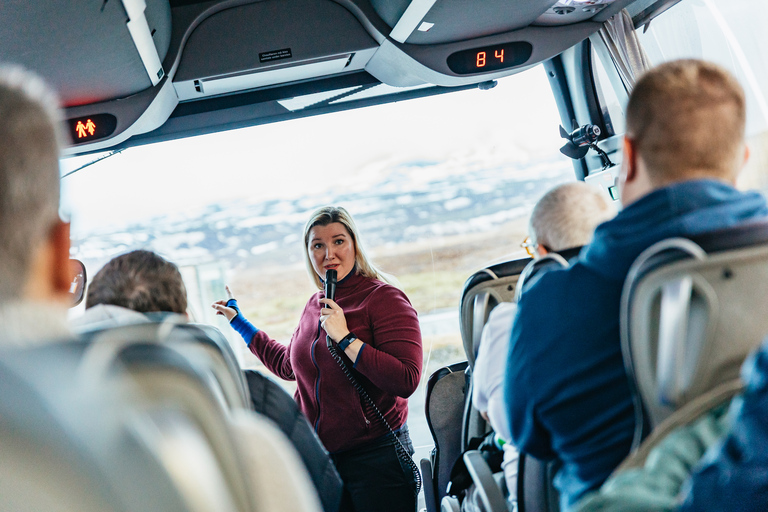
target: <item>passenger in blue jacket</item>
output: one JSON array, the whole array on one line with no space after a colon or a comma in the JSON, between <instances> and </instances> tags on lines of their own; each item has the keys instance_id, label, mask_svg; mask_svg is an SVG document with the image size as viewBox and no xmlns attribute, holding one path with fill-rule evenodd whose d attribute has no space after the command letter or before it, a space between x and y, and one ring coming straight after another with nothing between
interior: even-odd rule
<instances>
[{"instance_id":1,"label":"passenger in blue jacket","mask_svg":"<svg viewBox=\"0 0 768 512\"><path fill-rule=\"evenodd\" d=\"M744 512L762 512L768 510L768 337L760 349L742 365L742 378L746 387L744 393L733 401L729 410L732 420L731 426L725 438L709 450L687 484L687 496L679 512L694 512L733 510Z\"/></svg>"},{"instance_id":2,"label":"passenger in blue jacket","mask_svg":"<svg viewBox=\"0 0 768 512\"><path fill-rule=\"evenodd\" d=\"M745 102L743 90L732 76L717 66L694 59L669 62L646 73L636 84L627 106L626 129L619 183L624 210L615 218L598 226L593 239L570 268L546 273L522 296L512 331L505 384L505 396L513 443L522 451L542 459L559 459L563 465L554 479L565 511L587 492L598 488L629 451L635 425L632 401L621 353L619 329L619 306L622 287L629 268L639 253L656 242L669 237L694 235L765 217L768 213L765 200L758 193L737 191L733 184L748 155L745 143Z\"/></svg>"}]
</instances>

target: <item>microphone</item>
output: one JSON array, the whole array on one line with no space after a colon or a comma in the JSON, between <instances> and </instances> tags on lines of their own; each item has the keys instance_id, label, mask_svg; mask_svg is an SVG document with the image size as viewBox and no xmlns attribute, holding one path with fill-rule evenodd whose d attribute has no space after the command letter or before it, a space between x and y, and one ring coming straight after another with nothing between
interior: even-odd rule
<instances>
[{"instance_id":1,"label":"microphone","mask_svg":"<svg viewBox=\"0 0 768 512\"><path fill-rule=\"evenodd\" d=\"M325 298L335 300L335 296L337 281L337 271L334 269L327 269L325 277L325 289L324 287ZM331 306L326 305L327 309Z\"/></svg>"}]
</instances>

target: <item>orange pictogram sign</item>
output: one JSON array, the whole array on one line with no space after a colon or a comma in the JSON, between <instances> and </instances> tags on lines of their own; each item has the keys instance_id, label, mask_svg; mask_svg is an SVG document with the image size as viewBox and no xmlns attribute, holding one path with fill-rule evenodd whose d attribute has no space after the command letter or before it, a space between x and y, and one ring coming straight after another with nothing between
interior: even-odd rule
<instances>
[{"instance_id":1,"label":"orange pictogram sign","mask_svg":"<svg viewBox=\"0 0 768 512\"><path fill-rule=\"evenodd\" d=\"M88 119L84 125L81 120L76 123L75 129L77 133L78 138L84 138L89 135L93 136L95 132L96 126L94 122L90 119Z\"/></svg>"}]
</instances>

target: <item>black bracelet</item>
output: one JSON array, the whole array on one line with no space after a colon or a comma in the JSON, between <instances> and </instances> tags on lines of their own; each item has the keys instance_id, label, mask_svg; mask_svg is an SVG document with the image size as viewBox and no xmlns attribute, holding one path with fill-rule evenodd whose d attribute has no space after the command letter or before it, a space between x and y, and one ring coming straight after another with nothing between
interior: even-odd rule
<instances>
[{"instance_id":1,"label":"black bracelet","mask_svg":"<svg viewBox=\"0 0 768 512\"><path fill-rule=\"evenodd\" d=\"M350 333L340 340L337 346L339 350L344 351L354 340L358 339L354 334L350 332Z\"/></svg>"}]
</instances>

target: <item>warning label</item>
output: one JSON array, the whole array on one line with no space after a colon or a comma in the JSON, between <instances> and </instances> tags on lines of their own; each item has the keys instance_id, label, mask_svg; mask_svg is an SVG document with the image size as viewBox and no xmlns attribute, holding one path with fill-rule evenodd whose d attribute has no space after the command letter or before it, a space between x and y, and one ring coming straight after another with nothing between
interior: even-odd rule
<instances>
[{"instance_id":1,"label":"warning label","mask_svg":"<svg viewBox=\"0 0 768 512\"><path fill-rule=\"evenodd\" d=\"M286 48L284 49L276 50L267 52L259 53L259 58L261 63L279 60L290 58L292 57L292 53L290 48Z\"/></svg>"}]
</instances>

